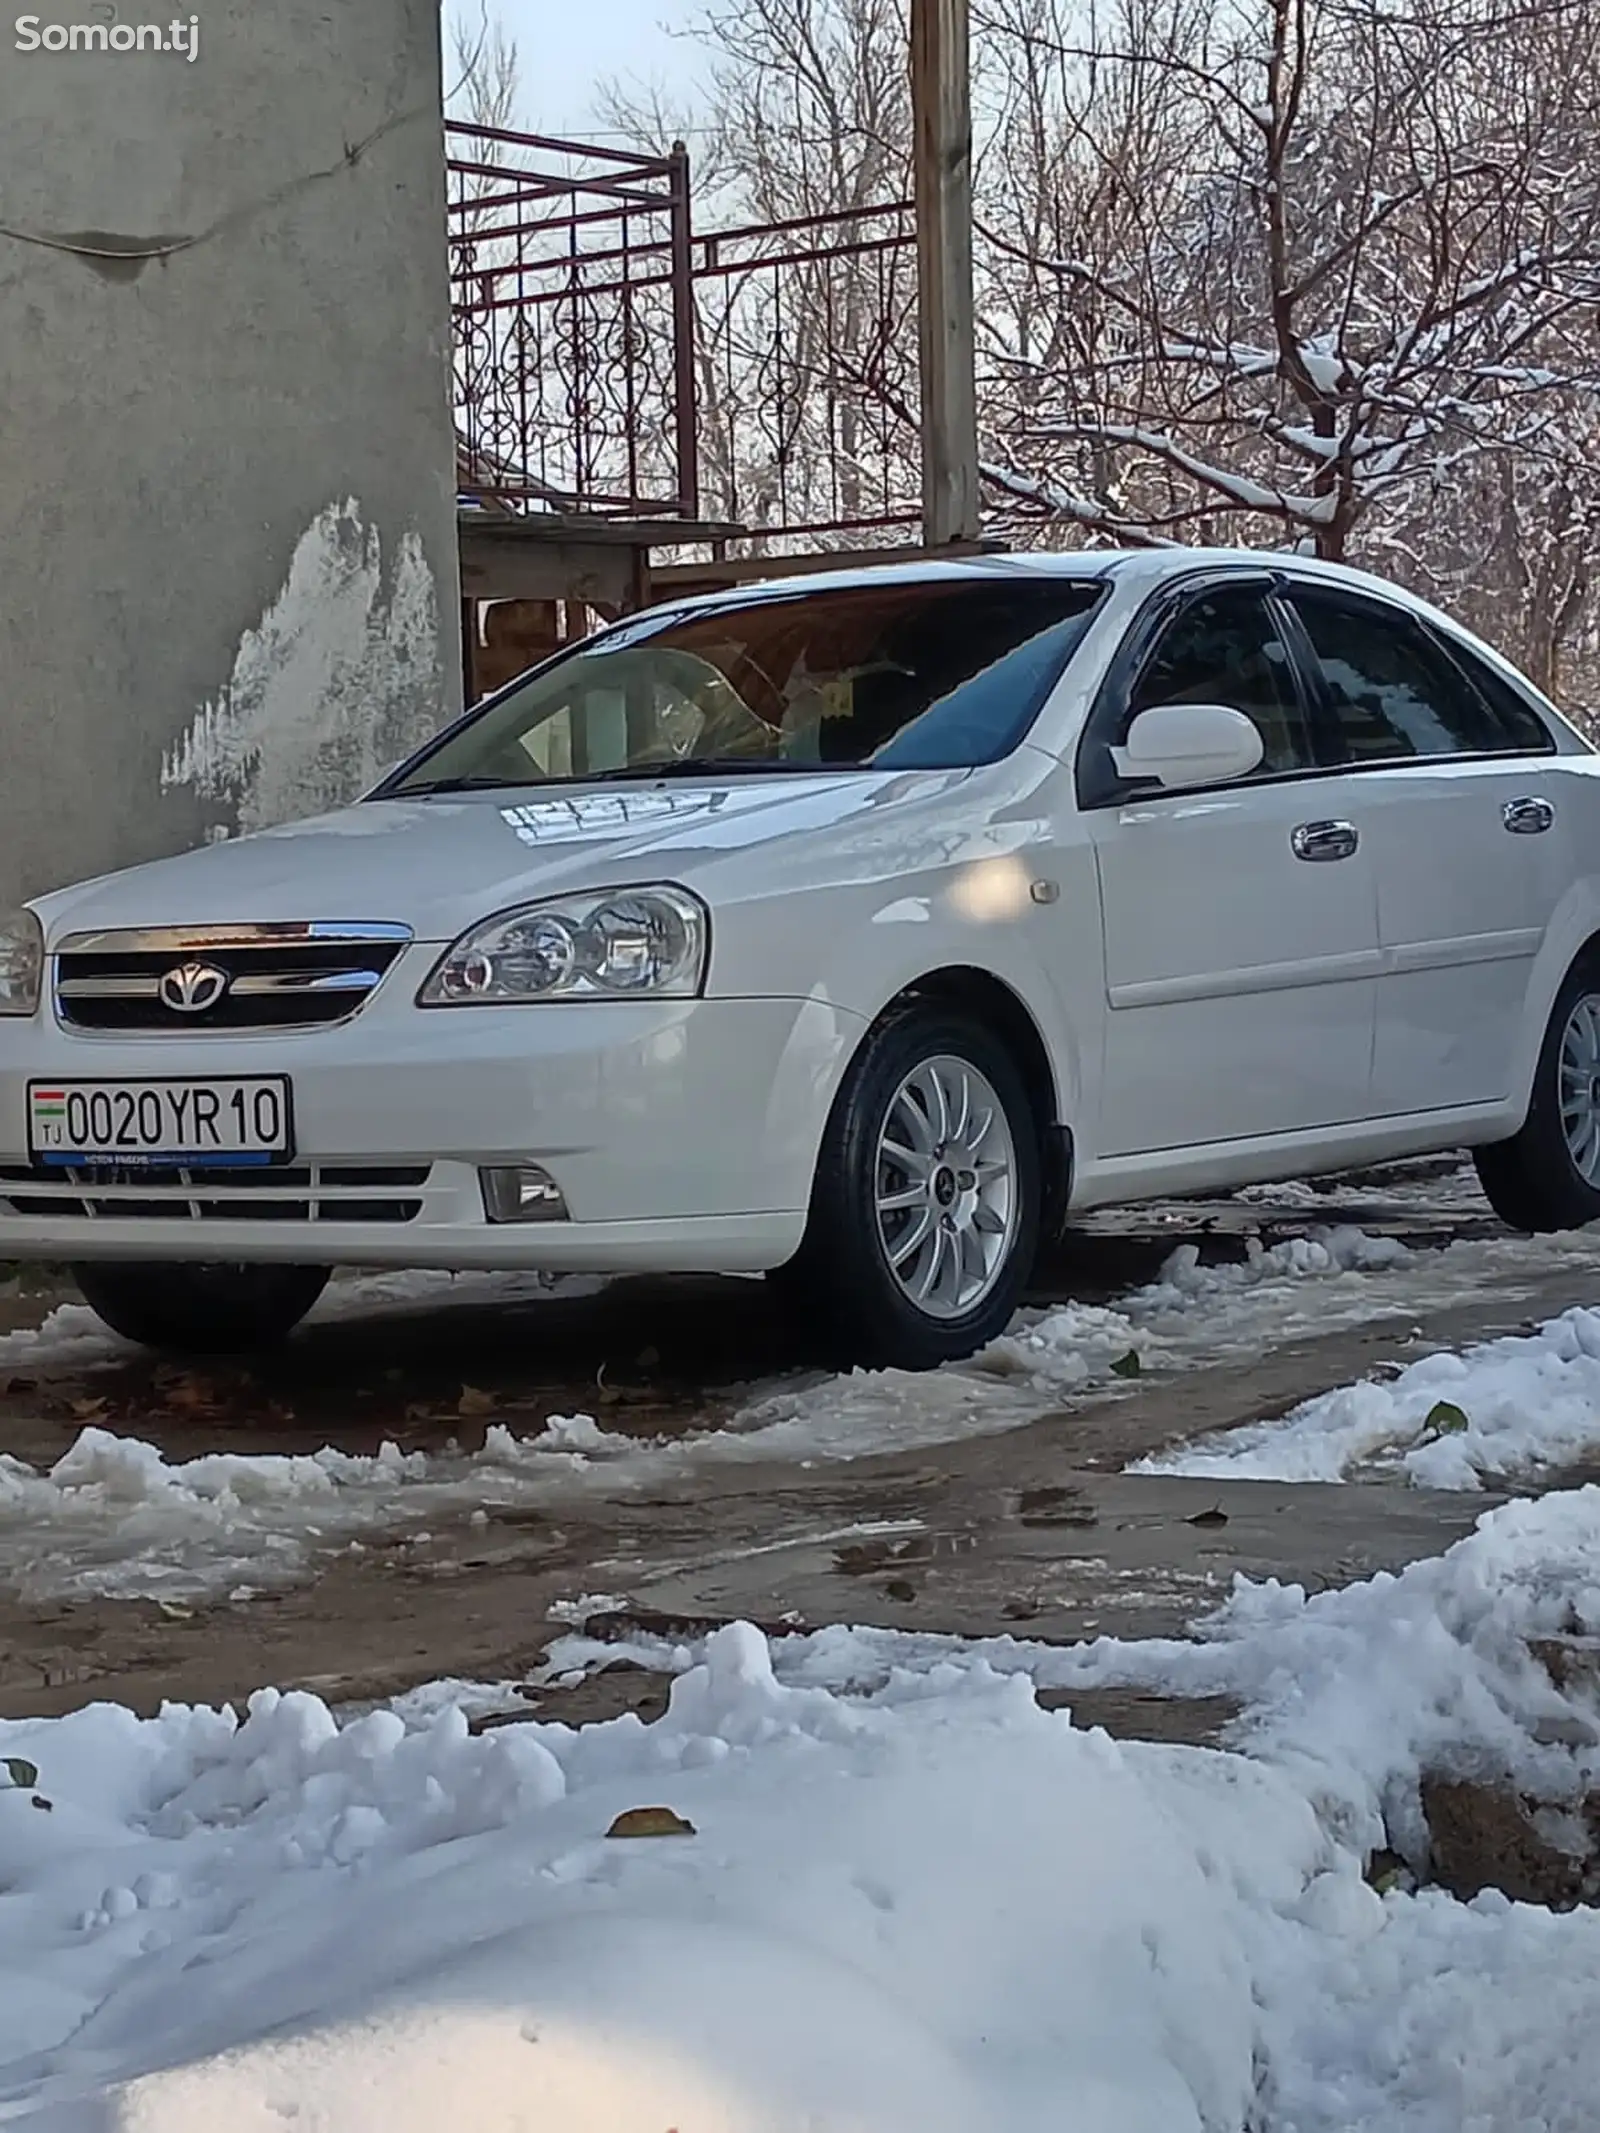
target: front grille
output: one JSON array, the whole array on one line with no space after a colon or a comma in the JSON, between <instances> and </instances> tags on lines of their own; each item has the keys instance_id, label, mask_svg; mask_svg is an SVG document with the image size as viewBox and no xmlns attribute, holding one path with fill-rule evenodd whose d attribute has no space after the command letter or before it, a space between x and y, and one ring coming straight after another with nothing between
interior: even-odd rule
<instances>
[{"instance_id":1,"label":"front grille","mask_svg":"<svg viewBox=\"0 0 1600 2133\"><path fill-rule=\"evenodd\" d=\"M309 924L159 929L74 935L61 944L53 962L57 1018L67 1027L91 1032L195 1035L323 1027L349 1019L363 1007L412 938L409 928L385 924Z\"/></svg>"},{"instance_id":2,"label":"front grille","mask_svg":"<svg viewBox=\"0 0 1600 2133\"><path fill-rule=\"evenodd\" d=\"M0 1212L49 1219L138 1219L385 1223L402 1224L418 1219L432 1166L346 1165L190 1170L98 1167L0 1167Z\"/></svg>"}]
</instances>

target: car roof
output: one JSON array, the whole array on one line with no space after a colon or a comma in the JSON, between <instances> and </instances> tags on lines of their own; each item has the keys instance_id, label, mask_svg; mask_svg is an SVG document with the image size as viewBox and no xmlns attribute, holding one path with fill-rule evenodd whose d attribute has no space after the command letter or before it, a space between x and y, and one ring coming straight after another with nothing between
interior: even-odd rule
<instances>
[{"instance_id":1,"label":"car roof","mask_svg":"<svg viewBox=\"0 0 1600 2133\"><path fill-rule=\"evenodd\" d=\"M675 600L668 596L658 607L679 612L745 604L749 602L889 584L974 583L1030 578L1129 582L1146 589L1194 575L1217 571L1285 572L1375 592L1419 609L1427 605L1393 582L1343 564L1328 563L1293 551L1195 546L1036 552L1000 552L946 559L925 558L876 564L856 562L836 570L809 571L751 581L734 588Z\"/></svg>"}]
</instances>

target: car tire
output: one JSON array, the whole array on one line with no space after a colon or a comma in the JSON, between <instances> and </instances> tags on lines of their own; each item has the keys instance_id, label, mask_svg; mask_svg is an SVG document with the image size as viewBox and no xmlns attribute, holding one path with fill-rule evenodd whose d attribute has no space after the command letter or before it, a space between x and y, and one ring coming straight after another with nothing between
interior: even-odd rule
<instances>
[{"instance_id":1,"label":"car tire","mask_svg":"<svg viewBox=\"0 0 1600 2133\"><path fill-rule=\"evenodd\" d=\"M1512 1229L1527 1233L1562 1232L1600 1220L1600 956L1589 954L1575 964L1558 995L1540 1051L1530 1105L1523 1125L1516 1135L1473 1152L1481 1185L1495 1213Z\"/></svg>"},{"instance_id":2,"label":"car tire","mask_svg":"<svg viewBox=\"0 0 1600 2133\"><path fill-rule=\"evenodd\" d=\"M825 1130L804 1242L797 1257L771 1277L780 1298L799 1307L835 1362L861 1367L924 1370L969 1356L998 1336L1009 1323L1035 1261L1042 1194L1041 1129L1018 1069L1008 1050L976 1020L950 1009L913 1005L880 1021L852 1063Z\"/></svg>"},{"instance_id":3,"label":"car tire","mask_svg":"<svg viewBox=\"0 0 1600 2133\"><path fill-rule=\"evenodd\" d=\"M294 1330L316 1303L329 1279L329 1269L295 1265L95 1263L74 1266L73 1275L89 1307L115 1332L136 1344L179 1355L214 1357L255 1352L278 1344Z\"/></svg>"}]
</instances>

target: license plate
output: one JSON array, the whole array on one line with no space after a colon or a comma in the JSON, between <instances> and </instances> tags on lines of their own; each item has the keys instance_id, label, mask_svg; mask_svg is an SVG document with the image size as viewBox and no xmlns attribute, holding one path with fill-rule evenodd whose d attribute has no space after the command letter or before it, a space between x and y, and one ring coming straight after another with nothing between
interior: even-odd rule
<instances>
[{"instance_id":1,"label":"license plate","mask_svg":"<svg viewBox=\"0 0 1600 2133\"><path fill-rule=\"evenodd\" d=\"M268 1165L287 1160L292 1151L290 1085L286 1076L249 1079L113 1082L32 1082L28 1089L30 1148L33 1159L48 1165L205 1168Z\"/></svg>"}]
</instances>

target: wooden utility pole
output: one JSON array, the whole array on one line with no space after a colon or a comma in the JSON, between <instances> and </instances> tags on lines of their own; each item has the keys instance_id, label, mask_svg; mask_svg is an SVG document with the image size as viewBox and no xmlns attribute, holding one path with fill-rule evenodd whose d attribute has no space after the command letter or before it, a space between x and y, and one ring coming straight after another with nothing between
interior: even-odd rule
<instances>
[{"instance_id":1,"label":"wooden utility pole","mask_svg":"<svg viewBox=\"0 0 1600 2133\"><path fill-rule=\"evenodd\" d=\"M976 538L980 529L972 246L972 135L968 0L911 0L915 199L918 245L924 542L933 547Z\"/></svg>"}]
</instances>

